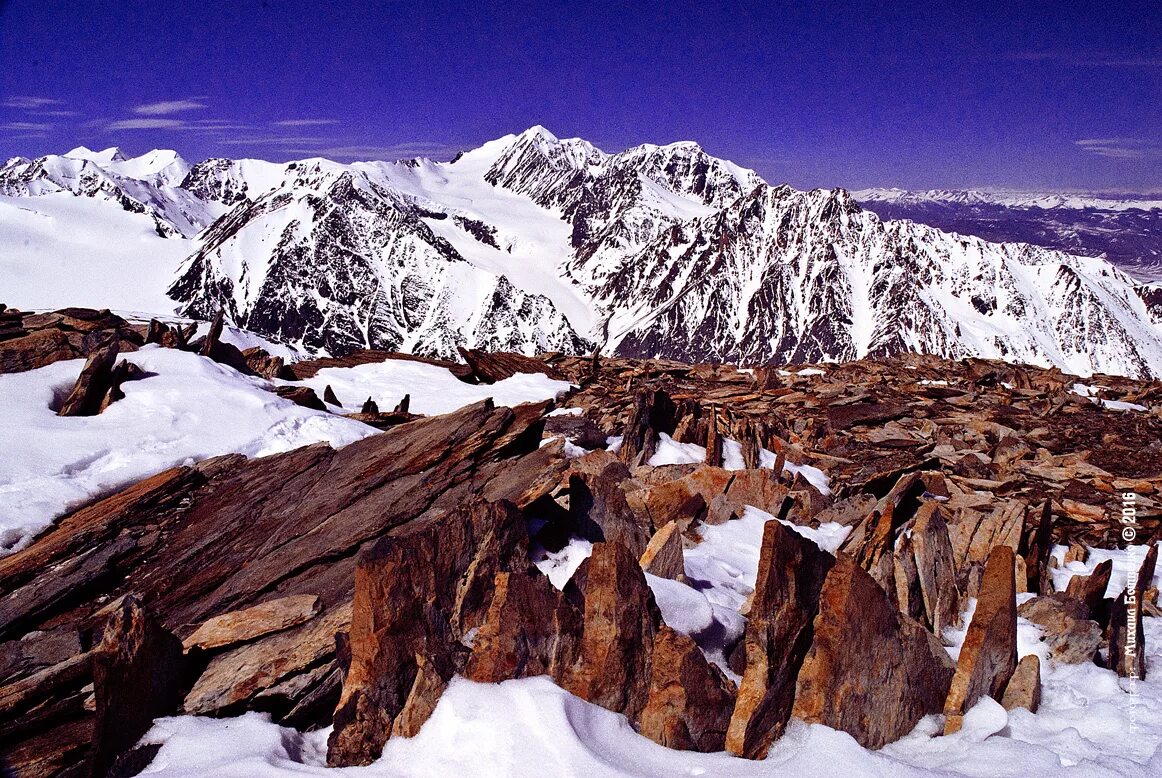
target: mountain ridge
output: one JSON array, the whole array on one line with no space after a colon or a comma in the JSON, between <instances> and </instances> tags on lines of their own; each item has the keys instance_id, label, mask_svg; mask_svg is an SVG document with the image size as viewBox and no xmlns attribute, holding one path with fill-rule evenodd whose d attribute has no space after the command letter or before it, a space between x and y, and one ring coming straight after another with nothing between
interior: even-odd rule
<instances>
[{"instance_id":1,"label":"mountain ridge","mask_svg":"<svg viewBox=\"0 0 1162 778\"><path fill-rule=\"evenodd\" d=\"M1024 244L997 244L908 221L883 220L844 189L801 191L769 184L752 171L713 157L695 143L646 144L612 154L537 126L466 151L447 163L423 159L345 164L316 159L281 164L218 158L191 165L163 151L116 161L117 153L76 150L79 156L111 158L106 164L60 156L8 162L0 170L0 194L27 199L55 192L114 199L159 221L158 233L192 244L168 292L186 315L207 317L223 307L240 327L334 353L364 346L447 357L463 346L498 350L581 352L597 346L611 354L738 362L835 361L916 351L948 357L980 356L1054 365L1076 373L1162 374L1162 316L1153 291L1108 263ZM145 179L126 175L135 165Z\"/></svg>"}]
</instances>

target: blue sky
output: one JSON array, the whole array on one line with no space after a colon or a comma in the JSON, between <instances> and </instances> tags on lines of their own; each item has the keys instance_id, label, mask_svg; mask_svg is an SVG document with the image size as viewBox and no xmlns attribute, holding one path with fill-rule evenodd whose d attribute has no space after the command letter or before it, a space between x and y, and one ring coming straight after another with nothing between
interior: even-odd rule
<instances>
[{"instance_id":1,"label":"blue sky","mask_svg":"<svg viewBox=\"0 0 1162 778\"><path fill-rule=\"evenodd\" d=\"M561 137L582 136L613 152L640 143L695 139L710 152L754 168L770 180L799 186L1010 187L1145 191L1162 189L1162 2L794 3L667 3L663 4L380 2L337 4L286 1L114 2L0 0L0 156L35 156L84 144L98 149L115 144L134 154L156 147L174 148L192 161L211 156L287 159L318 155L344 160L416 156L450 157L456 150L541 123Z\"/></svg>"}]
</instances>

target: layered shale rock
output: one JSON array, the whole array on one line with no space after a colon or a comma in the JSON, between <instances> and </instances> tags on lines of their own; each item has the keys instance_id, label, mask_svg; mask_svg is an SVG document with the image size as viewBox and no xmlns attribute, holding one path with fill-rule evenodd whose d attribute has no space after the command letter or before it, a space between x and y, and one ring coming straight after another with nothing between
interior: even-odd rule
<instances>
[{"instance_id":1,"label":"layered shale rock","mask_svg":"<svg viewBox=\"0 0 1162 778\"><path fill-rule=\"evenodd\" d=\"M744 640L746 663L725 746L733 753L750 758L761 758L785 728L795 701L795 685L801 666L812 644L815 617L819 607L820 590L835 559L776 520L765 524L758 572Z\"/></svg>"},{"instance_id":2,"label":"layered shale rock","mask_svg":"<svg viewBox=\"0 0 1162 778\"><path fill-rule=\"evenodd\" d=\"M945 734L960 731L965 713L985 694L999 701L1017 665L1017 623L1014 553L1009 546L996 546L989 555L977 601L977 605L960 653L950 691L944 705Z\"/></svg>"},{"instance_id":3,"label":"layered shale rock","mask_svg":"<svg viewBox=\"0 0 1162 778\"><path fill-rule=\"evenodd\" d=\"M13 656L0 697L15 687L36 689L0 709L5 756L13 763L44 766L25 771L32 776L91 764L93 714L84 707L84 687L94 680L87 651L124 593L139 596L161 626L182 638L216 633L205 649L190 647L194 668L189 691L168 712L228 713L257 708L299 727L329 723L343 682L336 640L349 632L357 557L386 534L426 514L435 516L459 509L484 492L491 502L510 499L523 506L537 500L559 484L566 465L559 446L538 448L545 403L529 409L496 408L487 400L446 416L417 420L336 451L322 444L251 461L233 454L161 473L66 516L29 548L0 560L0 637L1 655ZM54 699L51 719L30 718L25 707L45 694ZM267 615L244 626L235 613L255 607ZM74 654L51 647L71 645L60 635L69 629L80 636ZM486 590L492 579L484 574L480 585Z\"/></svg>"},{"instance_id":4,"label":"layered shale rock","mask_svg":"<svg viewBox=\"0 0 1162 778\"><path fill-rule=\"evenodd\" d=\"M972 360L953 363L914 356L793 371L555 355L534 358L474 353L475 367L428 360L471 381L497 380L534 360L579 386L564 399L580 415L546 417L552 402L500 409L485 401L442 417L418 418L405 407L355 416L387 430L337 451L321 444L252 461L233 454L162 472L72 512L26 549L0 562L0 751L24 776L91 771L96 763L134 770L149 754L126 751L151 716L191 713L223 716L256 709L298 729L332 725L331 764L367 764L391 737L416 735L456 674L482 683L546 674L575 695L620 714L644 736L671 747L762 757L792 716L842 729L869 748L905 735L926 714L944 711L950 732L975 700L988 693L1008 707L1036 707L1040 668L1034 661L1015 662L1015 594L1028 589L1020 614L1041 626L1053 661L1094 661L1108 612L1111 663L1140 641L1130 604L1150 602L1149 573L1117 604L1106 599L1109 565L1052 592L1053 544L1110 546L1120 533L1120 492L1135 491L1143 536L1160 526L1162 391L1154 385L1102 376L1102 396L1157 410L1116 412L1069 391L1075 381L1058 372ZM649 586L684 586L685 552L746 513L751 505L778 518L764 525L756 583L741 642L711 646L704 632L682 635L665 622ZM228 359L215 333L196 341L191 327L126 327L101 312L0 317L0 359L4 365L89 356L114 334L125 351L146 340ZM552 580L530 561L587 539L593 550L568 581ZM365 351L284 366L281 376L309 376L321 369L412 357ZM937 640L972 595L979 601L956 667ZM837 557L825 552L782 522L815 527L832 521L852 529ZM665 435L682 444L684 464L650 465ZM279 374L261 353L249 352L239 370ZM707 656L726 662L742 679L737 689ZM623 435L620 453L601 449L605 437ZM582 458L562 437L596 448Z\"/></svg>"},{"instance_id":5,"label":"layered shale rock","mask_svg":"<svg viewBox=\"0 0 1162 778\"><path fill-rule=\"evenodd\" d=\"M939 641L926 629L894 608L885 591L849 557L841 553L819 593L819 610L814 622L814 640L798 674L793 715L810 723L820 723L846 731L865 747L877 748L910 732L924 715L940 712L954 674L953 664Z\"/></svg>"}]
</instances>

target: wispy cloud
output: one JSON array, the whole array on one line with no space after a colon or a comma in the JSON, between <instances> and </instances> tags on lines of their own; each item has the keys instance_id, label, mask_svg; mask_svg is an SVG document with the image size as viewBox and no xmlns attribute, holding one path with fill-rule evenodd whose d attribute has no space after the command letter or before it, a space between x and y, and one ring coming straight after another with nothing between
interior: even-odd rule
<instances>
[{"instance_id":1,"label":"wispy cloud","mask_svg":"<svg viewBox=\"0 0 1162 778\"><path fill-rule=\"evenodd\" d=\"M21 110L35 110L47 108L54 106L63 105L63 101L51 98L36 96L13 96L0 103L0 107Z\"/></svg>"},{"instance_id":2,"label":"wispy cloud","mask_svg":"<svg viewBox=\"0 0 1162 778\"><path fill-rule=\"evenodd\" d=\"M415 141L388 145L343 145L322 143L308 144L288 144L278 149L284 153L318 156L341 161L366 160L381 160L390 161L420 157L439 159L452 158L463 146L433 141Z\"/></svg>"},{"instance_id":3,"label":"wispy cloud","mask_svg":"<svg viewBox=\"0 0 1162 778\"><path fill-rule=\"evenodd\" d=\"M46 132L52 129L53 125L48 123L26 122L10 122L8 123L0 124L0 130L12 132Z\"/></svg>"},{"instance_id":4,"label":"wispy cloud","mask_svg":"<svg viewBox=\"0 0 1162 778\"><path fill-rule=\"evenodd\" d=\"M318 119L305 118L301 119L289 119L272 122L271 125L277 127L300 127L323 126L334 125L339 124L339 121L334 119Z\"/></svg>"},{"instance_id":5,"label":"wispy cloud","mask_svg":"<svg viewBox=\"0 0 1162 778\"><path fill-rule=\"evenodd\" d=\"M1162 142L1148 139L1138 138L1112 137L1108 138L1088 138L1075 141L1075 145L1085 152L1106 158L1119 159L1145 160L1162 159Z\"/></svg>"},{"instance_id":6,"label":"wispy cloud","mask_svg":"<svg viewBox=\"0 0 1162 778\"><path fill-rule=\"evenodd\" d=\"M154 118L131 118L114 121L106 125L105 129L111 131L157 129L183 129L187 124L181 120Z\"/></svg>"},{"instance_id":7,"label":"wispy cloud","mask_svg":"<svg viewBox=\"0 0 1162 778\"><path fill-rule=\"evenodd\" d=\"M161 116L188 111L204 109L208 107L198 98L156 102L138 105L131 110L136 114L150 116Z\"/></svg>"},{"instance_id":8,"label":"wispy cloud","mask_svg":"<svg viewBox=\"0 0 1162 778\"><path fill-rule=\"evenodd\" d=\"M63 118L76 117L81 115L80 111L66 110L35 110L30 112L33 116L41 116L59 118Z\"/></svg>"}]
</instances>

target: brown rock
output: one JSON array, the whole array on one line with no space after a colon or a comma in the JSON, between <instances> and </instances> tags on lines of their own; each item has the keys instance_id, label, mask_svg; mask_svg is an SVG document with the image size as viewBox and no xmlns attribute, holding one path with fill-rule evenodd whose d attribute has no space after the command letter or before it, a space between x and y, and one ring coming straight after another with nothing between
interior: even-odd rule
<instances>
[{"instance_id":1,"label":"brown rock","mask_svg":"<svg viewBox=\"0 0 1162 778\"><path fill-rule=\"evenodd\" d=\"M180 640L155 622L134 596L124 598L109 620L101 642L93 654L92 664L96 709L92 774L105 775L111 771L120 756L131 748L152 725L154 718L174 713L180 700L186 669Z\"/></svg>"},{"instance_id":2,"label":"brown rock","mask_svg":"<svg viewBox=\"0 0 1162 778\"><path fill-rule=\"evenodd\" d=\"M95 415L100 411L103 400L113 384L113 370L119 348L119 342L114 338L102 347L94 351L88 358L73 388L57 412L58 416L88 416Z\"/></svg>"},{"instance_id":3,"label":"brown rock","mask_svg":"<svg viewBox=\"0 0 1162 778\"><path fill-rule=\"evenodd\" d=\"M266 350L259 347L253 347L241 351L241 355L249 370L257 375L269 379L281 378L287 374L285 370L285 361L282 357L270 355Z\"/></svg>"},{"instance_id":4,"label":"brown rock","mask_svg":"<svg viewBox=\"0 0 1162 778\"><path fill-rule=\"evenodd\" d=\"M1082 544L1076 543L1070 543L1063 560L1064 564L1068 564L1071 562L1079 562L1083 564L1088 560L1089 552L1088 548Z\"/></svg>"},{"instance_id":5,"label":"brown rock","mask_svg":"<svg viewBox=\"0 0 1162 778\"><path fill-rule=\"evenodd\" d=\"M410 738L418 734L423 725L431 715L448 684L448 680L422 655L416 655L415 660L417 671L414 681L401 710L392 723L391 736Z\"/></svg>"},{"instance_id":6,"label":"brown rock","mask_svg":"<svg viewBox=\"0 0 1162 778\"><path fill-rule=\"evenodd\" d=\"M665 391L659 388L654 390L642 390L636 396L629 416L623 429L622 442L618 455L621 460L631 466L648 463L656 449L660 433L672 433L677 425L675 416L677 409L675 403Z\"/></svg>"},{"instance_id":7,"label":"brown rock","mask_svg":"<svg viewBox=\"0 0 1162 778\"><path fill-rule=\"evenodd\" d=\"M1106 560L1096 566L1093 572L1089 576L1075 575L1069 581L1065 592L1066 596L1082 602L1086 606L1090 618L1103 625L1108 622L1108 604L1105 596L1112 574L1112 560Z\"/></svg>"},{"instance_id":8,"label":"brown rock","mask_svg":"<svg viewBox=\"0 0 1162 778\"><path fill-rule=\"evenodd\" d=\"M66 334L56 329L32 331L23 336L0 341L0 374L21 372L46 366L60 360L73 359L82 356L79 344L74 345Z\"/></svg>"},{"instance_id":9,"label":"brown rock","mask_svg":"<svg viewBox=\"0 0 1162 778\"><path fill-rule=\"evenodd\" d=\"M636 556L625 546L608 542L595 544L592 555L579 567L572 580L578 593L582 623L575 656L569 665L561 669L558 682L564 689L584 699L616 712L624 713L631 721L636 721L649 696L650 680L650 650L661 618Z\"/></svg>"},{"instance_id":10,"label":"brown rock","mask_svg":"<svg viewBox=\"0 0 1162 778\"><path fill-rule=\"evenodd\" d=\"M331 386L329 384L325 386L323 399L324 403L340 407L344 407L335 394Z\"/></svg>"},{"instance_id":11,"label":"brown rock","mask_svg":"<svg viewBox=\"0 0 1162 778\"><path fill-rule=\"evenodd\" d=\"M1142 619L1142 610L1132 594L1128 597L1124 590L1116 599L1109 613L1109 624L1106 632L1108 643L1108 666L1122 677L1141 679L1146 678L1145 643Z\"/></svg>"},{"instance_id":12,"label":"brown rock","mask_svg":"<svg viewBox=\"0 0 1162 778\"><path fill-rule=\"evenodd\" d=\"M1026 507L1022 501L1016 499L993 503L989 511L962 511L955 522L949 525L950 536L956 556L958 569L964 569L975 562L984 565L993 548L999 545L1009 546L1015 551L1019 548Z\"/></svg>"},{"instance_id":13,"label":"brown rock","mask_svg":"<svg viewBox=\"0 0 1162 778\"><path fill-rule=\"evenodd\" d=\"M682 528L678 522L670 522L657 531L651 539L639 561L643 571L661 577L677 580L685 574L683 555Z\"/></svg>"},{"instance_id":14,"label":"brown rock","mask_svg":"<svg viewBox=\"0 0 1162 778\"><path fill-rule=\"evenodd\" d=\"M431 512L392 531L361 557L357 568L351 632L351 662L334 719L334 730L329 739L328 761L332 766L367 764L378 757L417 680L416 655L422 656L441 678L451 678L464 639L483 624L489 609L497 572L525 568L528 564L525 519L513 505L477 502L448 513Z\"/></svg>"},{"instance_id":15,"label":"brown rock","mask_svg":"<svg viewBox=\"0 0 1162 778\"><path fill-rule=\"evenodd\" d=\"M221 307L211 322L209 330L203 341L199 352L202 356L209 357L213 357L215 348L219 345L224 323L224 310Z\"/></svg>"},{"instance_id":16,"label":"brown rock","mask_svg":"<svg viewBox=\"0 0 1162 778\"><path fill-rule=\"evenodd\" d=\"M1088 608L1080 601L1066 597L1062 592L1033 598L1021 604L1018 609L1019 615L1043 628L1044 634L1043 639L1049 650L1050 658L1061 663L1083 663L1092 662L1102 640L1101 626L1089 619Z\"/></svg>"},{"instance_id":17,"label":"brown rock","mask_svg":"<svg viewBox=\"0 0 1162 778\"><path fill-rule=\"evenodd\" d=\"M820 723L846 731L865 747L877 748L910 732L923 716L939 711L954 672L951 660L937 639L918 623L898 612L875 581L846 555L840 554L819 595L819 612L814 621L814 639L797 678L793 715L810 723Z\"/></svg>"},{"instance_id":18,"label":"brown rock","mask_svg":"<svg viewBox=\"0 0 1162 778\"><path fill-rule=\"evenodd\" d=\"M1039 707L1041 696L1040 667L1040 659L1035 655L1027 655L1018 662L1017 666L1006 687L1000 703L1007 710L1013 710L1017 708L1024 708L1035 713Z\"/></svg>"},{"instance_id":19,"label":"brown rock","mask_svg":"<svg viewBox=\"0 0 1162 778\"><path fill-rule=\"evenodd\" d=\"M254 696L283 682L323 660L335 651L335 633L348 630L352 618L350 605L343 605L315 620L294 628L274 633L219 654L212 659L186 696L183 705L184 712L197 715L232 715L242 710Z\"/></svg>"},{"instance_id":20,"label":"brown rock","mask_svg":"<svg viewBox=\"0 0 1162 778\"><path fill-rule=\"evenodd\" d=\"M788 494L788 488L778 481L778 476L773 470L762 468L735 470L726 491L736 511L741 514L742 506L749 505L774 515L779 515Z\"/></svg>"},{"instance_id":21,"label":"brown rock","mask_svg":"<svg viewBox=\"0 0 1162 778\"><path fill-rule=\"evenodd\" d=\"M641 734L664 746L675 749L714 752L723 750L735 695L734 686L717 666L708 663L702 652L691 638L662 625L653 642L649 699L641 713L639 729Z\"/></svg>"},{"instance_id":22,"label":"brown rock","mask_svg":"<svg viewBox=\"0 0 1162 778\"><path fill-rule=\"evenodd\" d=\"M770 521L765 524L755 589L744 639L746 664L726 740L727 751L752 759L762 758L773 741L781 735L791 714L795 691L795 681L811 643L813 622L819 605L819 593L828 571L835 562L834 558L778 521Z\"/></svg>"},{"instance_id":23,"label":"brown rock","mask_svg":"<svg viewBox=\"0 0 1162 778\"><path fill-rule=\"evenodd\" d=\"M566 438L576 445L588 450L604 450L607 440L607 436L592 420L582 416L562 415L546 417L544 433L547 436L561 436Z\"/></svg>"},{"instance_id":24,"label":"brown rock","mask_svg":"<svg viewBox=\"0 0 1162 778\"><path fill-rule=\"evenodd\" d=\"M502 572L496 575L493 598L483 624L472 640L472 651L464 674L468 679L485 683L538 675L560 676L573 658L581 617L578 611L553 588L547 577L534 569L514 573Z\"/></svg>"},{"instance_id":25,"label":"brown rock","mask_svg":"<svg viewBox=\"0 0 1162 778\"><path fill-rule=\"evenodd\" d=\"M1145 679L1147 670L1145 659L1146 649L1142 618L1147 603L1146 590L1154 576L1157 559L1157 544L1151 544L1135 576L1128 581L1129 587L1120 594L1111 610L1107 631L1109 666L1122 677Z\"/></svg>"},{"instance_id":26,"label":"brown rock","mask_svg":"<svg viewBox=\"0 0 1162 778\"><path fill-rule=\"evenodd\" d=\"M514 353L502 352L489 352L473 349L458 348L459 353L471 369L473 375L480 383L489 384L506 379L518 373L542 373L554 379L563 380L564 376L547 363L541 360Z\"/></svg>"},{"instance_id":27,"label":"brown rock","mask_svg":"<svg viewBox=\"0 0 1162 778\"><path fill-rule=\"evenodd\" d=\"M1032 533L1025 537L1020 549L1024 560L1025 572L1025 591L1039 593L1048 593L1052 591L1052 580L1049 571L1049 561L1052 550L1052 533L1053 521L1051 500L1046 500L1042 507L1039 519Z\"/></svg>"},{"instance_id":28,"label":"brown rock","mask_svg":"<svg viewBox=\"0 0 1162 778\"><path fill-rule=\"evenodd\" d=\"M965 713L983 696L988 695L999 700L1017 664L1014 552L1010 546L997 546L989 555L982 581L976 608L961 650L954 678L944 706L945 735L960 731Z\"/></svg>"},{"instance_id":29,"label":"brown rock","mask_svg":"<svg viewBox=\"0 0 1162 778\"><path fill-rule=\"evenodd\" d=\"M924 617L921 621L937 636L942 635L944 629L960 623L960 601L952 545L939 503L930 502L922 505L917 512L911 538L923 604Z\"/></svg>"},{"instance_id":30,"label":"brown rock","mask_svg":"<svg viewBox=\"0 0 1162 778\"><path fill-rule=\"evenodd\" d=\"M711 404L707 419L706 453L704 460L707 465L717 468L723 464L723 438L719 431L718 424L718 414L716 406Z\"/></svg>"},{"instance_id":31,"label":"brown rock","mask_svg":"<svg viewBox=\"0 0 1162 778\"><path fill-rule=\"evenodd\" d=\"M625 466L619 462L608 467L596 476L585 474L573 474L569 480L569 507L572 523L580 536L596 542L606 542L626 546L637 560L645 551L650 536L648 524L642 524L630 506L619 484L629 476Z\"/></svg>"},{"instance_id":32,"label":"brown rock","mask_svg":"<svg viewBox=\"0 0 1162 778\"><path fill-rule=\"evenodd\" d=\"M209 619L183 642L187 649L195 647L205 650L210 650L233 645L295 626L313 618L321 612L322 606L317 596L307 594L274 599L249 608L220 615Z\"/></svg>"},{"instance_id":33,"label":"brown rock","mask_svg":"<svg viewBox=\"0 0 1162 778\"><path fill-rule=\"evenodd\" d=\"M844 405L834 405L827 408L827 421L834 430L844 430L855 426L878 425L901 418L907 414L907 407L886 403L853 403Z\"/></svg>"},{"instance_id":34,"label":"brown rock","mask_svg":"<svg viewBox=\"0 0 1162 778\"><path fill-rule=\"evenodd\" d=\"M297 405L315 410L326 410L324 403L320 400L312 388L304 386L288 386L284 385L274 387L273 391L280 397L289 400Z\"/></svg>"}]
</instances>

